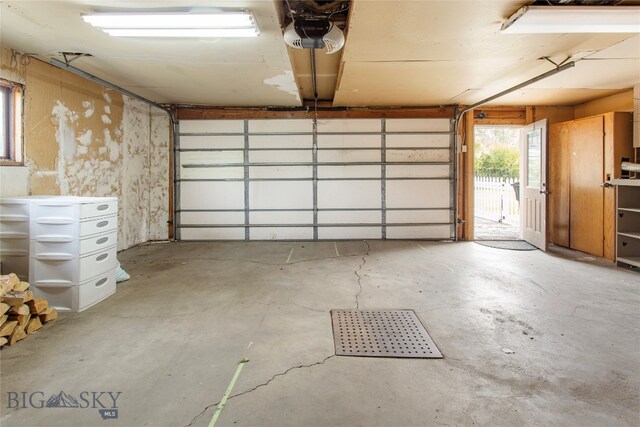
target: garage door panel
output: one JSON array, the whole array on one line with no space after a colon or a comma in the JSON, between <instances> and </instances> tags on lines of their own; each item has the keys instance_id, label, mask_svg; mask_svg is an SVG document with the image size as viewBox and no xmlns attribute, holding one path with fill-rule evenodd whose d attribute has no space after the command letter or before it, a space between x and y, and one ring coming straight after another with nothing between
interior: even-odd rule
<instances>
[{"instance_id":1,"label":"garage door panel","mask_svg":"<svg viewBox=\"0 0 640 427\"><path fill-rule=\"evenodd\" d=\"M181 240L195 240L193 241L202 240L204 241L209 240L245 240L245 232L244 228L181 228Z\"/></svg>"},{"instance_id":2,"label":"garage door panel","mask_svg":"<svg viewBox=\"0 0 640 427\"><path fill-rule=\"evenodd\" d=\"M285 181L283 182L250 182L249 187L250 206L254 209L288 209L313 208L313 186L311 182L291 182Z\"/></svg>"},{"instance_id":3,"label":"garage door panel","mask_svg":"<svg viewBox=\"0 0 640 427\"><path fill-rule=\"evenodd\" d=\"M386 174L387 178L409 178L414 177L437 178L445 178L449 179L450 167L449 165L386 165Z\"/></svg>"},{"instance_id":4,"label":"garage door panel","mask_svg":"<svg viewBox=\"0 0 640 427\"><path fill-rule=\"evenodd\" d=\"M442 210L387 210L386 215L386 219L388 224L399 223L449 223L451 220L451 213L447 208Z\"/></svg>"},{"instance_id":5,"label":"garage door panel","mask_svg":"<svg viewBox=\"0 0 640 427\"><path fill-rule=\"evenodd\" d=\"M183 152L180 157L181 165L187 169L188 166L214 164L212 165L233 163L241 165L243 164L243 151L233 150L234 151L212 152Z\"/></svg>"},{"instance_id":6,"label":"garage door panel","mask_svg":"<svg viewBox=\"0 0 640 427\"><path fill-rule=\"evenodd\" d=\"M371 210L373 211L322 211L318 212L318 222L322 224L339 224L343 223L348 224L369 223L376 224L380 224L382 220L382 215L380 211Z\"/></svg>"},{"instance_id":7,"label":"garage door panel","mask_svg":"<svg viewBox=\"0 0 640 427\"><path fill-rule=\"evenodd\" d=\"M382 236L381 227L320 227L318 231L318 238L328 240L357 239L381 239Z\"/></svg>"},{"instance_id":8,"label":"garage door panel","mask_svg":"<svg viewBox=\"0 0 640 427\"><path fill-rule=\"evenodd\" d=\"M244 136L180 136L180 147L183 149L210 149L214 148L219 149L232 149L234 148L242 150L244 147Z\"/></svg>"},{"instance_id":9,"label":"garage door panel","mask_svg":"<svg viewBox=\"0 0 640 427\"><path fill-rule=\"evenodd\" d=\"M443 225L439 226L387 226L387 238L396 239L451 239L452 226L448 225Z\"/></svg>"},{"instance_id":10,"label":"garage door panel","mask_svg":"<svg viewBox=\"0 0 640 427\"><path fill-rule=\"evenodd\" d=\"M244 171L242 167L229 167L201 168L197 167L195 168L181 168L180 175L180 179L185 180L197 180L220 179L243 179L244 175Z\"/></svg>"},{"instance_id":11,"label":"garage door panel","mask_svg":"<svg viewBox=\"0 0 640 427\"><path fill-rule=\"evenodd\" d=\"M441 148L450 148L450 135L446 134L410 134L406 135L400 134L390 134L386 136L386 148L407 147L418 147Z\"/></svg>"},{"instance_id":12,"label":"garage door panel","mask_svg":"<svg viewBox=\"0 0 640 427\"><path fill-rule=\"evenodd\" d=\"M283 212L252 212L249 214L250 224L313 224L313 212L309 211L285 211Z\"/></svg>"},{"instance_id":13,"label":"garage door panel","mask_svg":"<svg viewBox=\"0 0 640 427\"><path fill-rule=\"evenodd\" d=\"M266 148L273 149L306 148L311 150L313 141L312 135L249 135L249 149L262 149Z\"/></svg>"},{"instance_id":14,"label":"garage door panel","mask_svg":"<svg viewBox=\"0 0 640 427\"><path fill-rule=\"evenodd\" d=\"M313 240L313 227L250 227L250 235L252 240Z\"/></svg>"},{"instance_id":15,"label":"garage door panel","mask_svg":"<svg viewBox=\"0 0 640 427\"><path fill-rule=\"evenodd\" d=\"M377 150L329 150L319 151L317 156L319 163L330 162L348 163L367 162L381 162L381 153L379 149Z\"/></svg>"},{"instance_id":16,"label":"garage door panel","mask_svg":"<svg viewBox=\"0 0 640 427\"><path fill-rule=\"evenodd\" d=\"M417 149L413 150L389 150L386 151L386 160L391 163L396 162L450 162L450 150L421 150Z\"/></svg>"},{"instance_id":17,"label":"garage door panel","mask_svg":"<svg viewBox=\"0 0 640 427\"><path fill-rule=\"evenodd\" d=\"M311 163L313 159L311 150L307 151L298 151L275 150L271 151L249 151L249 163Z\"/></svg>"},{"instance_id":18,"label":"garage door panel","mask_svg":"<svg viewBox=\"0 0 640 427\"><path fill-rule=\"evenodd\" d=\"M244 209L244 197L243 192L244 184L241 182L182 182L180 188L180 209Z\"/></svg>"},{"instance_id":19,"label":"garage door panel","mask_svg":"<svg viewBox=\"0 0 640 427\"><path fill-rule=\"evenodd\" d=\"M380 135L351 135L347 134L341 135L323 135L321 134L317 136L317 144L320 149L333 148L346 148L350 147L367 148L375 148L380 149L382 139Z\"/></svg>"},{"instance_id":20,"label":"garage door panel","mask_svg":"<svg viewBox=\"0 0 640 427\"><path fill-rule=\"evenodd\" d=\"M365 132L381 132L381 123L380 119L326 119L322 120L318 120L317 128L318 132L333 132L342 133Z\"/></svg>"},{"instance_id":21,"label":"garage door panel","mask_svg":"<svg viewBox=\"0 0 640 427\"><path fill-rule=\"evenodd\" d=\"M380 166L372 165L367 165L363 166L360 165L356 166L318 166L318 178L381 178L381 170Z\"/></svg>"},{"instance_id":22,"label":"garage door panel","mask_svg":"<svg viewBox=\"0 0 640 427\"><path fill-rule=\"evenodd\" d=\"M318 208L379 208L381 205L381 186L379 181L322 181L318 183Z\"/></svg>"},{"instance_id":23,"label":"garage door panel","mask_svg":"<svg viewBox=\"0 0 640 427\"><path fill-rule=\"evenodd\" d=\"M242 167L243 159L243 155L242 151L226 151L224 152L184 152L180 157L181 168L180 169L180 179L218 179L243 178L244 172ZM229 164L238 164L238 167L230 167L222 166Z\"/></svg>"},{"instance_id":24,"label":"garage door panel","mask_svg":"<svg viewBox=\"0 0 640 427\"><path fill-rule=\"evenodd\" d=\"M181 212L180 217L182 224L212 224L235 225L244 223L244 212Z\"/></svg>"},{"instance_id":25,"label":"garage door panel","mask_svg":"<svg viewBox=\"0 0 640 427\"><path fill-rule=\"evenodd\" d=\"M266 179L273 178L277 179L284 178L312 178L313 174L313 170L312 166L252 166L249 170L249 177L252 179Z\"/></svg>"},{"instance_id":26,"label":"garage door panel","mask_svg":"<svg viewBox=\"0 0 640 427\"><path fill-rule=\"evenodd\" d=\"M448 182L432 181L426 181L422 180L418 181L406 180L401 181L391 181L387 182L386 190L386 203L388 208L415 207L434 207L439 208L450 205L450 187Z\"/></svg>"}]
</instances>

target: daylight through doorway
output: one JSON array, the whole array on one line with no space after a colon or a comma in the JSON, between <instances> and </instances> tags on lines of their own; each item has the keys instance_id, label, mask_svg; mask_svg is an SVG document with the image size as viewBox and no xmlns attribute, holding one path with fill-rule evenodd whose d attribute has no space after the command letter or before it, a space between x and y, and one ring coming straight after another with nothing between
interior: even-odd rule
<instances>
[{"instance_id":1,"label":"daylight through doorway","mask_svg":"<svg viewBox=\"0 0 640 427\"><path fill-rule=\"evenodd\" d=\"M520 218L520 128L501 126L475 126L474 131L474 206L475 218L474 235L476 240L521 240Z\"/></svg>"}]
</instances>

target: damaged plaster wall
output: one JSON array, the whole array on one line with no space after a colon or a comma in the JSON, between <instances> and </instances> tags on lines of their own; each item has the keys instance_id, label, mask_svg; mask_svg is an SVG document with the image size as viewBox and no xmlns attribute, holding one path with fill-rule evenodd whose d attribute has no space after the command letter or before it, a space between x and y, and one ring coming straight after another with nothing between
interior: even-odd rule
<instances>
[{"instance_id":1,"label":"damaged plaster wall","mask_svg":"<svg viewBox=\"0 0 640 427\"><path fill-rule=\"evenodd\" d=\"M25 101L24 134L25 138L25 165L28 170L27 194L38 195L117 196L119 204L119 224L118 249L124 249L149 240L162 240L168 238L169 176L169 154L170 122L165 112L35 59L22 57L24 67ZM3 49L2 70L16 68L5 61L5 49Z\"/></svg>"}]
</instances>

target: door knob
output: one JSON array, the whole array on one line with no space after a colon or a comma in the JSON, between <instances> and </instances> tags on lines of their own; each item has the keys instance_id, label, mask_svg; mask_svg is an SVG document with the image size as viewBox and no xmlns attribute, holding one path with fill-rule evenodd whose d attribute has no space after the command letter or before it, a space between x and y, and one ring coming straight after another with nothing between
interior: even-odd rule
<instances>
[{"instance_id":1,"label":"door knob","mask_svg":"<svg viewBox=\"0 0 640 427\"><path fill-rule=\"evenodd\" d=\"M546 190L541 190L540 189L539 194L550 194L550 191Z\"/></svg>"},{"instance_id":2,"label":"door knob","mask_svg":"<svg viewBox=\"0 0 640 427\"><path fill-rule=\"evenodd\" d=\"M610 188L614 187L614 185L608 182L605 182L600 185L603 188Z\"/></svg>"}]
</instances>

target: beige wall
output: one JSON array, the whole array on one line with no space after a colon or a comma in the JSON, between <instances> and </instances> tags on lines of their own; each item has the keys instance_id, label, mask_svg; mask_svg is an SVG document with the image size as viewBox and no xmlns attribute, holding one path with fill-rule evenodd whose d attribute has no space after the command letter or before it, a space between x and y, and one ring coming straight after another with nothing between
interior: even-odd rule
<instances>
[{"instance_id":1,"label":"beige wall","mask_svg":"<svg viewBox=\"0 0 640 427\"><path fill-rule=\"evenodd\" d=\"M597 99L581 104L575 106L575 117L576 119L595 115L610 112L629 112L633 111L633 89L614 95Z\"/></svg>"},{"instance_id":2,"label":"beige wall","mask_svg":"<svg viewBox=\"0 0 640 427\"><path fill-rule=\"evenodd\" d=\"M575 117L575 111L574 107L570 106L537 106L533 108L533 122L544 119L547 119L548 126L557 123L573 120Z\"/></svg>"},{"instance_id":3,"label":"beige wall","mask_svg":"<svg viewBox=\"0 0 640 427\"><path fill-rule=\"evenodd\" d=\"M3 166L1 176L3 180L0 192L3 196L52 194L86 196L117 196L119 201L119 250L145 241L166 239L169 201L169 140L170 122L167 114L163 111L35 59L13 54L10 50L2 48L0 74L3 78L25 84L24 127L25 167Z\"/></svg>"}]
</instances>

